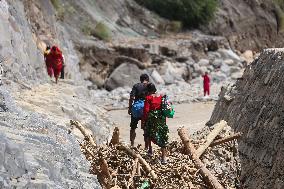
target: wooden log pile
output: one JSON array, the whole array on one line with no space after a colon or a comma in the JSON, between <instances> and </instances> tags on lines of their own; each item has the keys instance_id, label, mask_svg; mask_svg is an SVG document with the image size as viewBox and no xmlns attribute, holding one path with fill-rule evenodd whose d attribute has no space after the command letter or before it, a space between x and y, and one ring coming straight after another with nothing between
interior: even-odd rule
<instances>
[{"instance_id":1,"label":"wooden log pile","mask_svg":"<svg viewBox=\"0 0 284 189\"><path fill-rule=\"evenodd\" d=\"M173 141L168 144L168 164L164 165L160 164L160 153L159 148L155 148L153 157L148 156L145 150L141 147L131 148L126 145L119 143L118 135L119 131L116 127L114 131L114 135L109 145L92 145L93 141L89 139L89 135L85 136L85 140L80 144L83 153L91 163L90 172L97 175L98 179L101 184L102 188L111 189L133 189L140 188L144 182L148 182L151 188L190 188L205 189L214 188L218 189L229 188L239 188L239 183L238 178L240 173L236 139L242 135L240 133L234 134L227 125L226 122L221 122L210 128L206 129L196 136L193 137L189 136L187 131L183 128L178 129L182 141ZM73 124L80 123L72 121Z\"/></svg>"}]
</instances>

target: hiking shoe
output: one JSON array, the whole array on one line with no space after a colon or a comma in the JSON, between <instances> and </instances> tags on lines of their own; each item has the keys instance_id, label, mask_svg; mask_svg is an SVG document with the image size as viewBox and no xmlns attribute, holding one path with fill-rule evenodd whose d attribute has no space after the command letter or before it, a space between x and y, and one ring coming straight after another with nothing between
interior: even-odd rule
<instances>
[{"instance_id":1,"label":"hiking shoe","mask_svg":"<svg viewBox=\"0 0 284 189\"><path fill-rule=\"evenodd\" d=\"M153 154L152 150L149 149L147 153L148 156L152 157L153 155Z\"/></svg>"},{"instance_id":2,"label":"hiking shoe","mask_svg":"<svg viewBox=\"0 0 284 189\"><path fill-rule=\"evenodd\" d=\"M161 163L162 165L166 165L168 163L166 159L161 159Z\"/></svg>"}]
</instances>

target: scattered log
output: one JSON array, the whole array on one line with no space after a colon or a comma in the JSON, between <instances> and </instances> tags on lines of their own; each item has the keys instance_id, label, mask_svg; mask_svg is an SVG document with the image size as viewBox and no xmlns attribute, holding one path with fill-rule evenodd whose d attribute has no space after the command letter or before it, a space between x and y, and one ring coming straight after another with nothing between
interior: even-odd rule
<instances>
[{"instance_id":1,"label":"scattered log","mask_svg":"<svg viewBox=\"0 0 284 189\"><path fill-rule=\"evenodd\" d=\"M110 142L110 144L114 145L118 145L119 143L119 137L120 133L119 132L119 128L117 127L116 126L113 132L112 138Z\"/></svg>"},{"instance_id":2,"label":"scattered log","mask_svg":"<svg viewBox=\"0 0 284 189\"><path fill-rule=\"evenodd\" d=\"M137 171L136 171L138 176L141 176L141 169L140 162L138 160L137 167Z\"/></svg>"},{"instance_id":3,"label":"scattered log","mask_svg":"<svg viewBox=\"0 0 284 189\"><path fill-rule=\"evenodd\" d=\"M196 154L198 158L201 156L210 145L217 135L222 131L225 126L227 126L227 122L223 120L218 123L214 125L214 129L209 133L206 139L206 142L196 150Z\"/></svg>"},{"instance_id":4,"label":"scattered log","mask_svg":"<svg viewBox=\"0 0 284 189\"><path fill-rule=\"evenodd\" d=\"M96 147L96 144L92 135L90 133L89 135L85 128L81 125L82 124L77 121L71 120L70 119L70 124L75 126L76 128L80 130L80 131L86 139L88 141L89 141L92 146Z\"/></svg>"},{"instance_id":5,"label":"scattered log","mask_svg":"<svg viewBox=\"0 0 284 189\"><path fill-rule=\"evenodd\" d=\"M150 166L142 157L140 154L136 154L134 151L127 147L123 145L121 145L117 148L124 151L126 152L126 153L134 158L138 158L139 161L145 169L151 176L153 180L156 180L157 178L157 176Z\"/></svg>"},{"instance_id":6,"label":"scattered log","mask_svg":"<svg viewBox=\"0 0 284 189\"><path fill-rule=\"evenodd\" d=\"M179 128L178 131L178 133L188 153L193 161L194 164L196 168L200 170L200 173L204 179L212 188L217 189L224 189L224 188L219 182L215 176L210 173L210 172L205 166L202 162L197 155L197 153L193 145L190 141L190 139L188 135L186 130L183 128Z\"/></svg>"},{"instance_id":7,"label":"scattered log","mask_svg":"<svg viewBox=\"0 0 284 189\"><path fill-rule=\"evenodd\" d=\"M139 162L138 163L138 158L135 158L134 162L133 163L133 167L132 171L131 176L128 182L128 189L133 183L133 179L137 171L137 165Z\"/></svg>"},{"instance_id":8,"label":"scattered log","mask_svg":"<svg viewBox=\"0 0 284 189\"><path fill-rule=\"evenodd\" d=\"M214 146L222 144L239 138L242 136L242 133L235 133L237 134L233 134L229 136L213 141L210 145L210 147L214 147Z\"/></svg>"},{"instance_id":9,"label":"scattered log","mask_svg":"<svg viewBox=\"0 0 284 189\"><path fill-rule=\"evenodd\" d=\"M109 180L111 180L112 177L108 167L108 165L106 161L102 156L99 160L100 167L102 175Z\"/></svg>"}]
</instances>

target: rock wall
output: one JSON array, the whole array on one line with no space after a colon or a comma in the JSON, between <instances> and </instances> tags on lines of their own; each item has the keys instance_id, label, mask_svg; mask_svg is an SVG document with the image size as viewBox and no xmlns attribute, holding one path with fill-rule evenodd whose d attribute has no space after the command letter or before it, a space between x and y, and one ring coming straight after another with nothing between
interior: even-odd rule
<instances>
[{"instance_id":1,"label":"rock wall","mask_svg":"<svg viewBox=\"0 0 284 189\"><path fill-rule=\"evenodd\" d=\"M284 65L283 61L284 55L284 49L268 49L263 51L259 57L249 66L246 69L242 77L233 85L223 88L220 95L220 99L217 104L208 125L212 125L222 119L226 120L235 130L243 133L242 137L239 141L239 151L241 156L242 172L241 181L244 188L284 188L283 167L284 169L283 158L284 152L283 135L284 131L283 127L284 123L284 95L283 97L284 87L283 83L284 79L283 73Z\"/></svg>"},{"instance_id":2,"label":"rock wall","mask_svg":"<svg viewBox=\"0 0 284 189\"><path fill-rule=\"evenodd\" d=\"M208 32L211 34L220 35L226 37L229 41L232 48L242 51L248 50L253 50L258 51L264 48L279 47L283 46L283 32L278 31L280 26L279 27L281 21L277 22L277 17L276 10L274 5L275 1L259 0L221 0L219 4L219 8L216 15L214 20L210 24L209 26L204 28L204 32Z\"/></svg>"}]
</instances>

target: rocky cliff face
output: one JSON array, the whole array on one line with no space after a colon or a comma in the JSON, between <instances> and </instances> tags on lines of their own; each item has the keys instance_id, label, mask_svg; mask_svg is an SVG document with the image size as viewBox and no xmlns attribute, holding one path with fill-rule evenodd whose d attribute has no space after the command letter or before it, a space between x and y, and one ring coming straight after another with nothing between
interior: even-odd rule
<instances>
[{"instance_id":1,"label":"rocky cliff face","mask_svg":"<svg viewBox=\"0 0 284 189\"><path fill-rule=\"evenodd\" d=\"M258 0L251 0L247 1L243 0L221 0L220 3L219 9L213 22L207 27L203 31L219 35L226 37L229 41L232 48L242 51L249 50L247 49L259 51L263 48L268 47L279 47L283 46L283 33L278 32L280 22L279 24L277 21L277 15L275 11L274 1Z\"/></svg>"},{"instance_id":2,"label":"rocky cliff face","mask_svg":"<svg viewBox=\"0 0 284 189\"><path fill-rule=\"evenodd\" d=\"M283 111L284 111L283 104L283 93L284 89L283 84L283 67L284 49L266 49L262 53L251 65L247 67L242 78L233 85L223 89L220 95L220 99L217 104L210 120L208 123L210 125L215 123L222 119L226 120L235 130L243 133L242 137L239 141L239 151L241 156L242 172L241 182L245 188L284 188L283 169L284 165L282 159L284 154L283 135L283 126L284 122Z\"/></svg>"}]
</instances>

